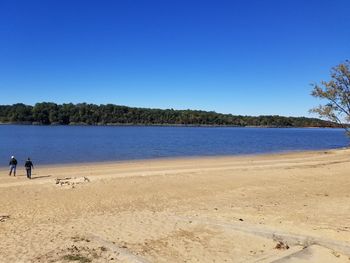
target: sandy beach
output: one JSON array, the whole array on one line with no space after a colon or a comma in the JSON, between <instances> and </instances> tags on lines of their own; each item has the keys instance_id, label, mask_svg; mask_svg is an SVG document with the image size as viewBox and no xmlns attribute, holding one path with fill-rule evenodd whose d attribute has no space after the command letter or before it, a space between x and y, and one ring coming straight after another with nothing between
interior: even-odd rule
<instances>
[{"instance_id":1,"label":"sandy beach","mask_svg":"<svg viewBox=\"0 0 350 263\"><path fill-rule=\"evenodd\" d=\"M33 172L34 180L27 180L20 166L16 178L7 176L7 169L0 169L0 262L197 262L350 262L350 149L237 157L218 157L173 159L50 166L38 166Z\"/></svg>"}]
</instances>

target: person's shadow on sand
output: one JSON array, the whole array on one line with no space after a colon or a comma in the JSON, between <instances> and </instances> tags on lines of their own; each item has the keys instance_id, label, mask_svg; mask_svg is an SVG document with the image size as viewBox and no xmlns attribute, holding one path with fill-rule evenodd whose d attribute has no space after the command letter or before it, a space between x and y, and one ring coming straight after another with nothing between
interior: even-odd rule
<instances>
[{"instance_id":1,"label":"person's shadow on sand","mask_svg":"<svg viewBox=\"0 0 350 263\"><path fill-rule=\"evenodd\" d=\"M44 178L51 177L51 175L47 175L43 176L34 177L35 175L34 173L32 179L31 177L32 180Z\"/></svg>"}]
</instances>

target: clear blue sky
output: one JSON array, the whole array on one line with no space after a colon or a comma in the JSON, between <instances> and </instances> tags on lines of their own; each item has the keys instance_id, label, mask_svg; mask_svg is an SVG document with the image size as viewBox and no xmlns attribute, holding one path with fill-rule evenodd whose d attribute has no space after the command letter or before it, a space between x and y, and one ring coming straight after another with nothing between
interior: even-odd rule
<instances>
[{"instance_id":1,"label":"clear blue sky","mask_svg":"<svg viewBox=\"0 0 350 263\"><path fill-rule=\"evenodd\" d=\"M308 110L320 102L310 97L311 83L329 79L329 69L350 57L350 0L233 0L229 1L213 0L209 1L173 0L109 0L93 1L41 0L1 0L0 8L0 104L11 104L19 102L30 104L43 101L62 102L84 102L100 104L110 103L140 107L213 110L218 112L249 115L274 114L293 116L309 116Z\"/></svg>"}]
</instances>

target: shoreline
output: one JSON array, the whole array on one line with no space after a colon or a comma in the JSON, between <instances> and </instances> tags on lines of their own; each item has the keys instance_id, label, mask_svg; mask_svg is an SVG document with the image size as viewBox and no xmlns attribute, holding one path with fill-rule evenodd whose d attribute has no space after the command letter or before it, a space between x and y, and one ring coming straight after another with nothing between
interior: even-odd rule
<instances>
[{"instance_id":1,"label":"shoreline","mask_svg":"<svg viewBox=\"0 0 350 263\"><path fill-rule=\"evenodd\" d=\"M84 167L110 165L124 165L138 163L171 161L175 162L190 161L199 161L221 159L237 159L258 158L279 156L283 156L297 154L315 154L325 152L330 152L346 150L350 149L350 145L349 147L343 147L327 149L309 150L290 150L271 152L258 153L246 154L241 154L233 155L235 154L225 155L204 155L182 156L164 157L136 159L116 160L99 161L91 162L77 162L55 163L40 164L34 163L35 166L39 166L43 168L57 167L61 168L68 167ZM8 168L8 166L0 166L0 171ZM25 169L21 165L17 165L17 169Z\"/></svg>"},{"instance_id":2,"label":"shoreline","mask_svg":"<svg viewBox=\"0 0 350 263\"><path fill-rule=\"evenodd\" d=\"M60 124L51 124L29 123L1 123L0 121L0 126L29 126L52 127L174 127L174 128L178 127L201 128L266 128L289 129L330 129L345 129L339 125L339 127L331 126L276 126L272 125L262 126L256 126L248 125L244 126L236 125L221 125L199 124L133 124L129 123L123 124L120 123L116 124L113 123L109 124L86 124L82 123Z\"/></svg>"}]
</instances>

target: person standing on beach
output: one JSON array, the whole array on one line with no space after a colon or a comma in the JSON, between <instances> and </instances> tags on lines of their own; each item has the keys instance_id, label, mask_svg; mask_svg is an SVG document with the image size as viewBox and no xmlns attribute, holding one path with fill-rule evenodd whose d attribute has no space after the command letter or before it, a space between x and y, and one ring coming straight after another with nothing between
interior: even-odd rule
<instances>
[{"instance_id":1,"label":"person standing on beach","mask_svg":"<svg viewBox=\"0 0 350 263\"><path fill-rule=\"evenodd\" d=\"M9 176L13 175L12 174L12 170L14 174L15 177L16 175L16 171L17 161L14 156L12 156L10 161L9 164L10 167Z\"/></svg>"},{"instance_id":2,"label":"person standing on beach","mask_svg":"<svg viewBox=\"0 0 350 263\"><path fill-rule=\"evenodd\" d=\"M29 157L25 163L25 167L27 175L27 178L30 179L31 179L31 172L32 168L34 169L33 163L31 161Z\"/></svg>"}]
</instances>

